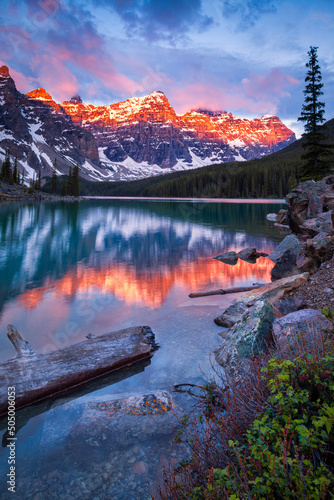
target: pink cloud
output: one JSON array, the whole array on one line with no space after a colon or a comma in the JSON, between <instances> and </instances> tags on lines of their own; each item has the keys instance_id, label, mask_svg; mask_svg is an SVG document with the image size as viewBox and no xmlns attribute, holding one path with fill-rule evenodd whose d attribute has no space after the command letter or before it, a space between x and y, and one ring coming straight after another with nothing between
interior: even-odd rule
<instances>
[{"instance_id":1,"label":"pink cloud","mask_svg":"<svg viewBox=\"0 0 334 500\"><path fill-rule=\"evenodd\" d=\"M275 98L289 96L290 95L287 89L293 85L299 85L300 81L282 72L277 68L272 68L267 75L260 75L255 73L251 74L249 78L244 78L242 81L243 90L246 96L253 98L260 99L266 96L270 96Z\"/></svg>"},{"instance_id":2,"label":"pink cloud","mask_svg":"<svg viewBox=\"0 0 334 500\"><path fill-rule=\"evenodd\" d=\"M268 113L273 114L277 112L277 104L272 100L263 98L255 99L249 97L242 91L242 87L235 84L227 84L226 81L222 87L212 85L198 84L189 84L185 87L179 88L174 85L171 86L168 95L171 105L174 106L178 113L183 113L193 109L203 108L213 110L224 110L233 112L242 109L246 112L254 114L264 114Z\"/></svg>"}]
</instances>

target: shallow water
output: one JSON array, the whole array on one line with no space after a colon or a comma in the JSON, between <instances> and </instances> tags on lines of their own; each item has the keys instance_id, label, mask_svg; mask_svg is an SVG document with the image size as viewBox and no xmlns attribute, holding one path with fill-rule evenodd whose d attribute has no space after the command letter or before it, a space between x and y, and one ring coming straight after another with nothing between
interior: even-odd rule
<instances>
[{"instance_id":1,"label":"shallow water","mask_svg":"<svg viewBox=\"0 0 334 500\"><path fill-rule=\"evenodd\" d=\"M87 404L94 399L101 401L126 398L129 394L169 392L171 385L182 383L203 384L212 373L209 353L219 344L220 329L212 320L236 297L232 295L189 299L189 293L270 281L271 261L261 257L255 265L240 261L233 267L211 258L220 253L254 245L259 251L270 252L282 236L265 217L268 212L277 212L284 205L270 202L240 203L219 201L201 202L161 200L94 199L70 203L63 202L34 204L18 203L0 205L0 362L13 357L14 351L6 336L7 324L12 323L37 352L45 352L67 346L83 340L88 333L100 334L134 325L150 325L160 346L148 366L112 385L96 384L90 393L52 402L46 408L38 409L17 434L16 459L17 472L16 483L18 498L87 498L144 499L157 489L162 466L169 457L171 431L175 423L172 413L147 416L115 415L92 419L87 412ZM1 498L10 498L6 485L8 448L0 451ZM189 409L187 399L172 393L177 408Z\"/></svg>"}]
</instances>

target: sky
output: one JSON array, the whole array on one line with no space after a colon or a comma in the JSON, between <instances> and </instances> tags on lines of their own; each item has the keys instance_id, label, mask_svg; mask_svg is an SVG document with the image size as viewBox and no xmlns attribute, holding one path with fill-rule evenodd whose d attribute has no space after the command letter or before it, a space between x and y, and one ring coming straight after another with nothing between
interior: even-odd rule
<instances>
[{"instance_id":1,"label":"sky","mask_svg":"<svg viewBox=\"0 0 334 500\"><path fill-rule=\"evenodd\" d=\"M8 66L19 91L28 92L39 87L45 88L58 103L79 93L84 102L97 105L115 103L131 97L146 95L155 90L163 91L178 114L200 108L229 111L238 116L248 118L260 117L266 114L275 114L300 137L304 124L297 121L304 99L307 53L311 45L318 47L318 59L322 74L326 120L334 118L334 0L26 0L12 1L0 0L0 64Z\"/></svg>"}]
</instances>

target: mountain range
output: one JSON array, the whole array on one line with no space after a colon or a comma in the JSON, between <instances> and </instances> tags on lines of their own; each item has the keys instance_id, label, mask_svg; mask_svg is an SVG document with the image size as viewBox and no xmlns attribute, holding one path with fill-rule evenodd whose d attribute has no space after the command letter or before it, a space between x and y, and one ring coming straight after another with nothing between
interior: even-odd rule
<instances>
[{"instance_id":1,"label":"mountain range","mask_svg":"<svg viewBox=\"0 0 334 500\"><path fill-rule=\"evenodd\" d=\"M155 91L145 97L134 97L119 103L101 106L83 103L78 94L67 101L56 103L43 87L23 95L18 91L7 67L3 65L0 69L0 157L4 157L5 152L8 148L12 157L17 157L19 169L24 171L26 180L34 177L40 169L42 178L51 175L55 158L57 174L67 174L70 166L79 165L81 177L88 180L99 181L133 180L183 170L187 170L211 164L260 158L283 148L296 140L294 133L283 124L277 116L266 115L256 119L237 118L227 111L192 110L182 115L176 113L163 92Z\"/></svg>"}]
</instances>

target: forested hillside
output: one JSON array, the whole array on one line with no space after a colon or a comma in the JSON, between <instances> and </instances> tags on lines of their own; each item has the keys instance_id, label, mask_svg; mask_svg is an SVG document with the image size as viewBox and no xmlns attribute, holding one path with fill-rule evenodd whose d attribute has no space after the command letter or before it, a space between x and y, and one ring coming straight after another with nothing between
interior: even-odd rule
<instances>
[{"instance_id":1,"label":"forested hillside","mask_svg":"<svg viewBox=\"0 0 334 500\"><path fill-rule=\"evenodd\" d=\"M298 169L302 152L302 138L282 150L262 158L245 162L234 162L212 165L189 171L184 171L131 182L91 182L80 179L80 195L103 196L144 196L148 197L217 198L283 198L293 185L297 184L298 178ZM330 142L334 142L334 118L327 123L326 133ZM43 189L50 191L52 182L48 182ZM334 151L333 153L333 167L334 165ZM60 180L58 188L60 193Z\"/></svg>"}]
</instances>

